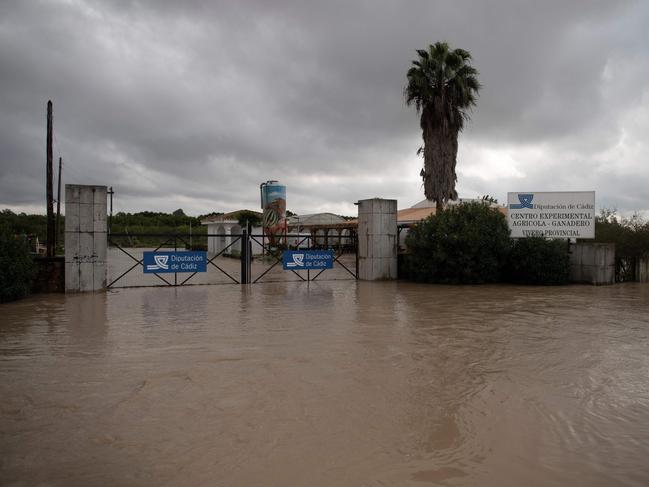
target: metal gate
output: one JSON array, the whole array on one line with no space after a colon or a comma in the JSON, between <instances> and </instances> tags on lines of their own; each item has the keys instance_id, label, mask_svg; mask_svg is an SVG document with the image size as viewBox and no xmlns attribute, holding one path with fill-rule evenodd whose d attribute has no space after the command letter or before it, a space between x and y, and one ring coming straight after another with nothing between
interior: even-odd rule
<instances>
[{"instance_id":1,"label":"metal gate","mask_svg":"<svg viewBox=\"0 0 649 487\"><path fill-rule=\"evenodd\" d=\"M323 274L331 279L358 279L358 240L355 233L348 235L327 235L324 243L325 237L321 236L306 235L299 234L284 234L275 237L277 241L274 246L269 240L267 236L262 234L249 234L249 249L255 247L261 250L261 256L257 256L254 260L265 259L268 265L264 266L256 266L249 264L251 270L249 283L272 282L287 281L286 275L292 276L296 280L307 282L322 279ZM283 271L282 264L282 253L284 249L293 250L332 250L334 269L322 269L317 271L303 270L299 271L291 269ZM247 254L252 256L252 250Z\"/></svg>"},{"instance_id":2,"label":"metal gate","mask_svg":"<svg viewBox=\"0 0 649 487\"><path fill-rule=\"evenodd\" d=\"M181 234L128 233L113 233L108 235L109 253L107 288L126 287L175 286L215 284L253 284L266 282L295 281L313 281L319 279L357 279L358 273L357 238L355 234L327 236L325 243L316 236L300 234L284 234L276 237L274 242L269 241L268 236L261 234L250 234L245 230L240 234L201 234L199 238L229 238L229 244L216 253L208 254L207 267L209 272L177 273L163 275L158 273L143 274L144 262L143 251L158 251L162 249L184 250L193 248L192 239L196 239L197 235ZM334 269L315 271L281 270L283 249L321 250L325 248L334 251ZM142 242L150 243L155 240L156 245L142 246Z\"/></svg>"}]
</instances>

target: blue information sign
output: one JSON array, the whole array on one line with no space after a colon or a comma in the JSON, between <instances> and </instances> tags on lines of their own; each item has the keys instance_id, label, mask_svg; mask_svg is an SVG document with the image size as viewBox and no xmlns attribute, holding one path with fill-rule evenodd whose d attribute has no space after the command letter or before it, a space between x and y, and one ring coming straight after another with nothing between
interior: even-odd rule
<instances>
[{"instance_id":1,"label":"blue information sign","mask_svg":"<svg viewBox=\"0 0 649 487\"><path fill-rule=\"evenodd\" d=\"M201 251L144 251L143 258L144 273L171 273L194 272L207 272L207 252Z\"/></svg>"},{"instance_id":2,"label":"blue information sign","mask_svg":"<svg viewBox=\"0 0 649 487\"><path fill-rule=\"evenodd\" d=\"M300 250L296 251L284 251L283 256L283 269L285 270L332 269L333 267L334 258L333 251L329 250Z\"/></svg>"}]
</instances>

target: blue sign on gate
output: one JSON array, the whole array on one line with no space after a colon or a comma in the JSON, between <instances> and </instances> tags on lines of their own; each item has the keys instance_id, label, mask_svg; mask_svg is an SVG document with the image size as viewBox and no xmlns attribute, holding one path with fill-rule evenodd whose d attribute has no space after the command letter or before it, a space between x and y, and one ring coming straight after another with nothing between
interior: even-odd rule
<instances>
[{"instance_id":1,"label":"blue sign on gate","mask_svg":"<svg viewBox=\"0 0 649 487\"><path fill-rule=\"evenodd\" d=\"M144 273L171 273L194 272L207 272L207 252L201 251L145 251L143 254L143 261Z\"/></svg>"},{"instance_id":2,"label":"blue sign on gate","mask_svg":"<svg viewBox=\"0 0 649 487\"><path fill-rule=\"evenodd\" d=\"M310 269L314 270L325 269L332 269L333 267L334 258L333 251L329 250L303 250L299 251L284 251L283 256L283 270L306 270Z\"/></svg>"}]
</instances>

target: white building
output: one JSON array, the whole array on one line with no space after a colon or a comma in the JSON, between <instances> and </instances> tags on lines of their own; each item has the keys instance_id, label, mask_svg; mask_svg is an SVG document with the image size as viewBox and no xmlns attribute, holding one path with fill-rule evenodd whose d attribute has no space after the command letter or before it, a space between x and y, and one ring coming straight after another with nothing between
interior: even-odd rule
<instances>
[{"instance_id":1,"label":"white building","mask_svg":"<svg viewBox=\"0 0 649 487\"><path fill-rule=\"evenodd\" d=\"M324 246L328 246L328 244L343 245L348 244L349 230L341 228L339 232L334 232L333 229L348 222L342 216L326 212L321 213L302 215L295 215L288 218L289 233L293 235L290 239L289 245L304 248L310 248L315 245Z\"/></svg>"},{"instance_id":2,"label":"white building","mask_svg":"<svg viewBox=\"0 0 649 487\"><path fill-rule=\"evenodd\" d=\"M208 253L213 255L217 254L225 249L225 254L241 253L241 243L240 236L243 230L239 223L239 216L244 211L249 211L255 214L261 220L262 214L258 212L248 210L239 210L221 215L209 217L201 221L201 224L207 226L208 239ZM262 252L262 246L254 240L252 240L252 250L253 254L258 254ZM251 229L251 234L256 235L261 235L264 230L260 227L255 227Z\"/></svg>"},{"instance_id":3,"label":"white building","mask_svg":"<svg viewBox=\"0 0 649 487\"><path fill-rule=\"evenodd\" d=\"M355 225L341 216L331 213L318 213L305 215L295 215L287 218L289 238L287 243L290 247L309 248L316 246L333 246L346 245L351 242L349 225ZM240 253L241 243L239 237L242 231L239 221L241 212L251 210L239 210L234 212L206 218L200 222L208 227L208 253L214 255L225 250L225 254ZM251 243L253 256L263 253L262 243L267 244L264 238L262 227L255 227L251 229ZM262 214L258 212L252 212L262 219Z\"/></svg>"}]
</instances>

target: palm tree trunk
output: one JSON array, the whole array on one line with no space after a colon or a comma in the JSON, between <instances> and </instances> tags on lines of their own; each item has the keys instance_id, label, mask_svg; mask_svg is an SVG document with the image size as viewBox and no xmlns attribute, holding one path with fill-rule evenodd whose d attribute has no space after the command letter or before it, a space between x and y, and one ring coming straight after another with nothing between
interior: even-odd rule
<instances>
[{"instance_id":1,"label":"palm tree trunk","mask_svg":"<svg viewBox=\"0 0 649 487\"><path fill-rule=\"evenodd\" d=\"M421 121L424 143L424 168L422 175L425 195L428 200L432 200L436 202L437 211L442 211L445 201L458 199L455 187L457 177L455 169L458 146L458 131L450 123L445 127L431 116L431 112L424 110Z\"/></svg>"}]
</instances>

